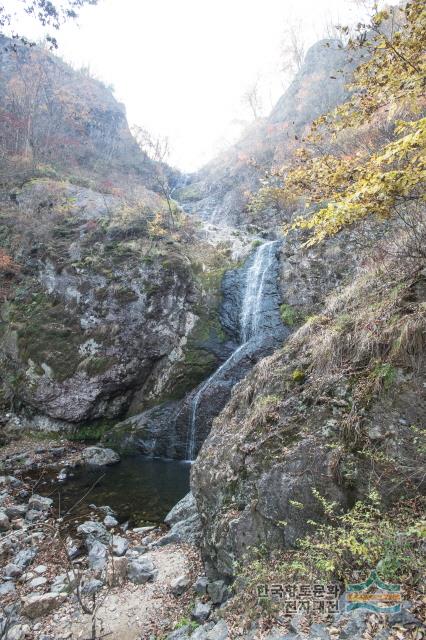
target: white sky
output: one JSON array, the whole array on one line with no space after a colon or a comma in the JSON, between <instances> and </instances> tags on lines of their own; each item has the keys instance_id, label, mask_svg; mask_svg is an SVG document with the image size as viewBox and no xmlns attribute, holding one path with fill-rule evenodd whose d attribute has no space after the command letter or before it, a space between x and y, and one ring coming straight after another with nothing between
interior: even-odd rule
<instances>
[{"instance_id":1,"label":"white sky","mask_svg":"<svg viewBox=\"0 0 426 640\"><path fill-rule=\"evenodd\" d=\"M359 10L351 0L100 0L98 7L84 7L77 22L64 25L58 35L59 55L77 67L88 66L95 75L114 88L116 98L125 104L129 122L147 128L155 134L169 136L171 149L171 163L186 171L196 169L213 157L221 147L232 141L242 128L236 121L249 120L249 114L240 100L246 89L259 77L261 81L265 114L269 111L281 94L288 79L279 71L281 44L288 20L301 21L307 45L324 36L324 23L355 22ZM39 35L33 25L24 19L20 32L33 38Z\"/></svg>"}]
</instances>

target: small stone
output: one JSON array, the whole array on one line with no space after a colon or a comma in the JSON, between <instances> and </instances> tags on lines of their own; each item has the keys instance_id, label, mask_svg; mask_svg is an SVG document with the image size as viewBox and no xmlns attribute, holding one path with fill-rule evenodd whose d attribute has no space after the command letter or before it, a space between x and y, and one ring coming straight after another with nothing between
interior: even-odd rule
<instances>
[{"instance_id":1,"label":"small stone","mask_svg":"<svg viewBox=\"0 0 426 640\"><path fill-rule=\"evenodd\" d=\"M30 588L35 589L45 585L48 582L46 578L42 576L41 576L34 578L28 583Z\"/></svg>"},{"instance_id":2,"label":"small stone","mask_svg":"<svg viewBox=\"0 0 426 640\"><path fill-rule=\"evenodd\" d=\"M0 596L4 596L11 593L15 592L16 589L14 584L12 581L8 581L1 584L0 585Z\"/></svg>"},{"instance_id":3,"label":"small stone","mask_svg":"<svg viewBox=\"0 0 426 640\"><path fill-rule=\"evenodd\" d=\"M81 588L81 593L85 595L93 595L97 593L97 592L101 590L104 584L101 580L95 579L90 580L86 581L88 582L84 582Z\"/></svg>"},{"instance_id":4,"label":"small stone","mask_svg":"<svg viewBox=\"0 0 426 640\"><path fill-rule=\"evenodd\" d=\"M208 580L206 576L199 576L193 586L194 591L199 595L203 595L207 593Z\"/></svg>"},{"instance_id":5,"label":"small stone","mask_svg":"<svg viewBox=\"0 0 426 640\"><path fill-rule=\"evenodd\" d=\"M10 521L5 511L0 511L0 531L5 531L9 530L10 526Z\"/></svg>"},{"instance_id":6,"label":"small stone","mask_svg":"<svg viewBox=\"0 0 426 640\"><path fill-rule=\"evenodd\" d=\"M147 557L137 560L133 560L128 563L127 574L130 581L136 584L142 584L146 582L154 580L158 573L152 561Z\"/></svg>"},{"instance_id":7,"label":"small stone","mask_svg":"<svg viewBox=\"0 0 426 640\"><path fill-rule=\"evenodd\" d=\"M223 580L219 580L208 583L207 589L207 593L208 593L211 599L213 604L221 604L226 599L228 594L228 590L227 586Z\"/></svg>"},{"instance_id":8,"label":"small stone","mask_svg":"<svg viewBox=\"0 0 426 640\"><path fill-rule=\"evenodd\" d=\"M31 636L31 630L29 625L23 624L17 624L12 627L7 633L6 640L23 640Z\"/></svg>"},{"instance_id":9,"label":"small stone","mask_svg":"<svg viewBox=\"0 0 426 640\"><path fill-rule=\"evenodd\" d=\"M90 546L94 541L98 541L104 544L108 544L111 540L111 536L106 529L101 523L93 521L87 521L77 527L77 532L84 537L86 543L86 547L90 550Z\"/></svg>"},{"instance_id":10,"label":"small stone","mask_svg":"<svg viewBox=\"0 0 426 640\"><path fill-rule=\"evenodd\" d=\"M192 619L199 624L203 624L208 618L211 612L212 607L212 603L204 603L200 601L197 601L195 606L191 614Z\"/></svg>"},{"instance_id":11,"label":"small stone","mask_svg":"<svg viewBox=\"0 0 426 640\"><path fill-rule=\"evenodd\" d=\"M28 505L13 505L5 508L5 512L9 519L12 520L12 519L25 517L25 515L28 509Z\"/></svg>"},{"instance_id":12,"label":"small stone","mask_svg":"<svg viewBox=\"0 0 426 640\"><path fill-rule=\"evenodd\" d=\"M20 577L22 573L22 568L12 563L8 563L10 564L7 564L3 571L3 573L5 577L16 578Z\"/></svg>"},{"instance_id":13,"label":"small stone","mask_svg":"<svg viewBox=\"0 0 426 640\"><path fill-rule=\"evenodd\" d=\"M63 594L55 593L48 593L41 595L33 595L23 599L22 610L22 614L30 619L34 619L45 615L60 606L65 597Z\"/></svg>"},{"instance_id":14,"label":"small stone","mask_svg":"<svg viewBox=\"0 0 426 640\"><path fill-rule=\"evenodd\" d=\"M113 536L112 546L114 555L120 557L125 555L128 549L129 545L128 541L124 538L120 536Z\"/></svg>"},{"instance_id":15,"label":"small stone","mask_svg":"<svg viewBox=\"0 0 426 640\"><path fill-rule=\"evenodd\" d=\"M127 558L123 556L124 557L113 557L111 562L108 567L107 572L107 582L109 586L117 586L121 584L125 581L127 574L128 562Z\"/></svg>"},{"instance_id":16,"label":"small stone","mask_svg":"<svg viewBox=\"0 0 426 640\"><path fill-rule=\"evenodd\" d=\"M36 574L40 575L46 572L47 570L47 566L45 565L38 565L33 569Z\"/></svg>"},{"instance_id":17,"label":"small stone","mask_svg":"<svg viewBox=\"0 0 426 640\"><path fill-rule=\"evenodd\" d=\"M47 511L51 508L53 504L53 500L47 497L40 496L40 495L35 494L31 496L31 497L28 503L30 509L38 511L43 511L43 512Z\"/></svg>"},{"instance_id":18,"label":"small stone","mask_svg":"<svg viewBox=\"0 0 426 640\"><path fill-rule=\"evenodd\" d=\"M30 509L29 509L26 514L25 519L27 522L32 523L44 520L45 518L44 512L38 510Z\"/></svg>"},{"instance_id":19,"label":"small stone","mask_svg":"<svg viewBox=\"0 0 426 640\"><path fill-rule=\"evenodd\" d=\"M38 552L38 548L32 547L34 548L24 549L16 554L13 560L14 564L23 569L30 565L36 556Z\"/></svg>"},{"instance_id":20,"label":"small stone","mask_svg":"<svg viewBox=\"0 0 426 640\"><path fill-rule=\"evenodd\" d=\"M180 596L188 589L190 582L188 575L181 575L175 579L170 583L170 587L173 594L178 597Z\"/></svg>"},{"instance_id":21,"label":"small stone","mask_svg":"<svg viewBox=\"0 0 426 640\"><path fill-rule=\"evenodd\" d=\"M92 570L101 570L105 568L107 564L108 551L105 545L98 541L94 541L90 548L88 556L88 561L89 565Z\"/></svg>"},{"instance_id":22,"label":"small stone","mask_svg":"<svg viewBox=\"0 0 426 640\"><path fill-rule=\"evenodd\" d=\"M109 515L108 515L104 518L103 522L104 526L108 529L119 526L118 525L118 521L113 516Z\"/></svg>"}]
</instances>

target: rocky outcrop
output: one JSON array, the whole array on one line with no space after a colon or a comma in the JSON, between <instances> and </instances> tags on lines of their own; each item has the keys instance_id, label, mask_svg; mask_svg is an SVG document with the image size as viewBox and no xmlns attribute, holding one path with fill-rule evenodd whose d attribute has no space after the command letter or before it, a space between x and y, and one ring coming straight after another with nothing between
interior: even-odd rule
<instances>
[{"instance_id":1,"label":"rocky outcrop","mask_svg":"<svg viewBox=\"0 0 426 640\"><path fill-rule=\"evenodd\" d=\"M235 576L235 562L250 555L250 549L265 545L268 550L292 548L296 541L312 531L310 522L324 520L324 513L313 489L345 511L366 495L374 483L388 506L402 495L416 495L424 485L423 462L410 433L411 425L421 424L426 408L425 390L423 385L426 347L424 328L424 276L412 271L409 264L402 270L400 262L389 260L384 268L366 270L354 283L332 298L321 315L313 318L289 339L284 348L260 362L246 379L234 388L230 402L216 420L192 469L191 484L203 526L203 552L211 576ZM389 304L387 296L388 286L401 293ZM364 329L380 324L380 332ZM364 451L374 450L377 457L370 458ZM406 471L409 467L412 474L408 483ZM378 364L378 353L385 359ZM410 345L417 344L415 355Z\"/></svg>"}]
</instances>

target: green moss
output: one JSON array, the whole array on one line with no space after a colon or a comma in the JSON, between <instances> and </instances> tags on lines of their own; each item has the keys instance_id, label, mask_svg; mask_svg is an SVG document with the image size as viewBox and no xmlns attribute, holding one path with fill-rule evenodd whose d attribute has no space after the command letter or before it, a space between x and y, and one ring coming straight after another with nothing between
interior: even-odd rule
<instances>
[{"instance_id":1,"label":"green moss","mask_svg":"<svg viewBox=\"0 0 426 640\"><path fill-rule=\"evenodd\" d=\"M89 376L93 377L104 373L110 369L117 362L116 358L108 356L92 356L87 362L84 367Z\"/></svg>"},{"instance_id":2,"label":"green moss","mask_svg":"<svg viewBox=\"0 0 426 640\"><path fill-rule=\"evenodd\" d=\"M96 443L100 441L111 428L114 423L110 420L106 420L102 419L88 424L76 426L68 436L68 439L72 441L88 443Z\"/></svg>"},{"instance_id":3,"label":"green moss","mask_svg":"<svg viewBox=\"0 0 426 640\"><path fill-rule=\"evenodd\" d=\"M303 370L296 368L298 369L293 370L292 374L291 375L293 381L299 383L303 382L305 378L305 374Z\"/></svg>"},{"instance_id":4,"label":"green moss","mask_svg":"<svg viewBox=\"0 0 426 640\"><path fill-rule=\"evenodd\" d=\"M305 318L303 314L298 310L294 307L288 304L284 303L280 305L280 314L283 324L291 328L296 325L299 325L303 323Z\"/></svg>"},{"instance_id":5,"label":"green moss","mask_svg":"<svg viewBox=\"0 0 426 640\"><path fill-rule=\"evenodd\" d=\"M26 363L31 359L34 363L38 370L44 362L50 367L56 380L62 381L74 374L81 359L79 352L79 346L85 341L86 337L75 317L71 315L62 303L42 292L34 292L31 298L23 300L15 299L11 313L11 320L17 327L17 343L21 360Z\"/></svg>"}]
</instances>

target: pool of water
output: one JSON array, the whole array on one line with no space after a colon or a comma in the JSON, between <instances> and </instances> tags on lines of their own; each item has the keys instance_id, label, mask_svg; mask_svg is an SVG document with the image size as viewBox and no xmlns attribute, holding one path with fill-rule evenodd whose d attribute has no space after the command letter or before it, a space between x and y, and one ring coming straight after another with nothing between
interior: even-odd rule
<instances>
[{"instance_id":1,"label":"pool of water","mask_svg":"<svg viewBox=\"0 0 426 640\"><path fill-rule=\"evenodd\" d=\"M60 508L61 514L66 514L70 509L73 516L80 519L90 512L89 504L98 506L107 505L112 508L117 515L120 522L129 521L131 526L162 523L167 512L189 491L189 482L190 464L178 461L145 458L140 456L123 457L120 463L112 466L94 468L82 467L71 470L73 476L62 482L57 481L57 471L47 474L38 482L35 492L52 498L56 508Z\"/></svg>"}]
</instances>

